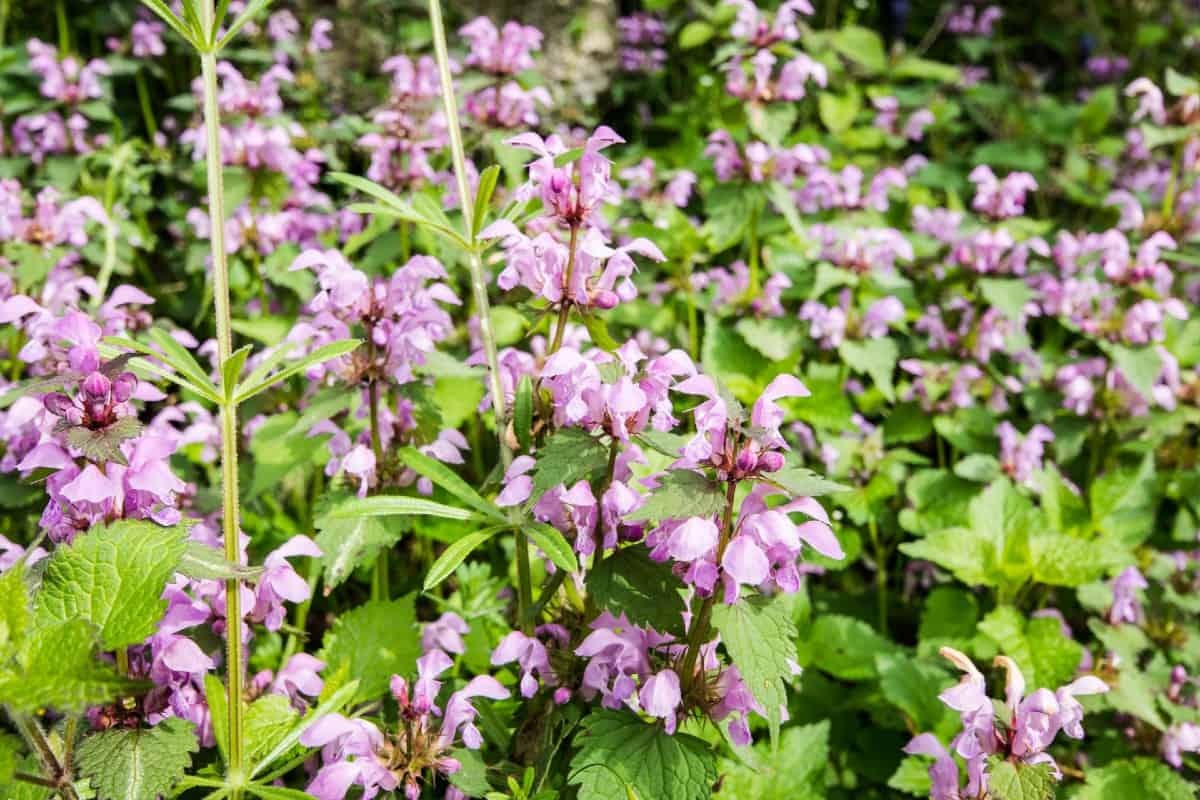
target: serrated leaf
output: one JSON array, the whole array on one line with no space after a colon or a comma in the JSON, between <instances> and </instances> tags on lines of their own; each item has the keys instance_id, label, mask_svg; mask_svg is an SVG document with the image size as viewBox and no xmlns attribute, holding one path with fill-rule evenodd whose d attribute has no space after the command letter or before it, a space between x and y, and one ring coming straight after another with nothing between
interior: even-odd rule
<instances>
[{"instance_id":1,"label":"serrated leaf","mask_svg":"<svg viewBox=\"0 0 1200 800\"><path fill-rule=\"evenodd\" d=\"M989 795L996 800L1054 800L1056 793L1056 780L1049 764L1017 764L994 756L989 759L988 787Z\"/></svg>"},{"instance_id":2,"label":"serrated leaf","mask_svg":"<svg viewBox=\"0 0 1200 800\"><path fill-rule=\"evenodd\" d=\"M1132 797L1141 800L1195 800L1195 787L1185 778L1157 759L1148 757L1113 762L1102 767L1091 767L1086 772L1086 785L1074 794L1074 800L1127 800Z\"/></svg>"},{"instance_id":3,"label":"serrated leaf","mask_svg":"<svg viewBox=\"0 0 1200 800\"><path fill-rule=\"evenodd\" d=\"M488 541L498 533L506 529L506 526L492 526L481 530L467 534L453 542L445 549L430 568L424 580L423 590L428 591L435 587L451 575L473 551Z\"/></svg>"},{"instance_id":4,"label":"serrated leaf","mask_svg":"<svg viewBox=\"0 0 1200 800\"><path fill-rule=\"evenodd\" d=\"M86 706L108 702L123 694L138 692L144 688L144 683L122 677L109 665L95 659L95 631L89 623L81 619L73 619L63 623L37 628L18 657L18 670L14 673L0 672L0 696L9 707L22 712L33 712L48 706L63 711L81 711Z\"/></svg>"},{"instance_id":5,"label":"serrated leaf","mask_svg":"<svg viewBox=\"0 0 1200 800\"><path fill-rule=\"evenodd\" d=\"M723 782L721 791L716 797L753 800L825 800L825 771L829 758L829 744L830 722L825 720L814 724L789 727L782 732L777 753L773 755L768 747L757 745L754 749L756 760L752 763L738 763L728 759L722 763Z\"/></svg>"},{"instance_id":6,"label":"serrated leaf","mask_svg":"<svg viewBox=\"0 0 1200 800\"><path fill-rule=\"evenodd\" d=\"M899 766L888 780L887 786L898 791L919 797L928 797L932 783L928 773L930 760L919 756L907 756L901 762Z\"/></svg>"},{"instance_id":7,"label":"serrated leaf","mask_svg":"<svg viewBox=\"0 0 1200 800\"><path fill-rule=\"evenodd\" d=\"M89 461L102 464L109 462L126 465L126 460L121 448L123 442L136 438L143 431L143 425L134 417L130 416L121 418L104 428L95 430L84 427L71 427L66 432L67 443Z\"/></svg>"},{"instance_id":8,"label":"serrated leaf","mask_svg":"<svg viewBox=\"0 0 1200 800\"><path fill-rule=\"evenodd\" d=\"M1121 468L1108 471L1098 476L1088 488L1093 526L1103 534L1131 546L1140 544L1153 533L1156 507L1158 501L1153 454L1148 454L1137 469Z\"/></svg>"},{"instance_id":9,"label":"serrated leaf","mask_svg":"<svg viewBox=\"0 0 1200 800\"><path fill-rule=\"evenodd\" d=\"M32 617L29 595L24 579L24 570L21 565L17 565L0 574L0 664L4 663L23 642Z\"/></svg>"},{"instance_id":10,"label":"serrated leaf","mask_svg":"<svg viewBox=\"0 0 1200 800\"><path fill-rule=\"evenodd\" d=\"M255 763L279 744L298 723L301 717L292 706L288 698L277 694L266 694L254 700L246 709L244 720L244 738L246 745L246 757L251 765Z\"/></svg>"},{"instance_id":11,"label":"serrated leaf","mask_svg":"<svg viewBox=\"0 0 1200 800\"><path fill-rule=\"evenodd\" d=\"M410 594L398 599L389 601L371 601L339 616L326 634L319 658L326 663L329 675L335 673L345 664L349 674L359 681L354 701L374 700L385 691L393 674L410 675L421 652L420 637L415 624L414 595Z\"/></svg>"},{"instance_id":12,"label":"serrated leaf","mask_svg":"<svg viewBox=\"0 0 1200 800\"><path fill-rule=\"evenodd\" d=\"M148 521L121 520L78 536L71 544L57 549L49 560L35 604L35 619L43 626L79 619L96 625L102 648L109 650L140 643L154 632L168 604L161 597L164 587L172 578L186 549L185 530L179 526L167 528Z\"/></svg>"},{"instance_id":13,"label":"serrated leaf","mask_svg":"<svg viewBox=\"0 0 1200 800\"><path fill-rule=\"evenodd\" d=\"M81 774L89 779L100 800L155 800L161 795L167 795L182 778L192 762L192 754L199 750L194 723L170 716L152 728L131 730L114 729L90 735L79 745L77 758Z\"/></svg>"},{"instance_id":14,"label":"serrated leaf","mask_svg":"<svg viewBox=\"0 0 1200 800\"><path fill-rule=\"evenodd\" d=\"M724 486L713 481L701 473L685 469L667 471L659 481L659 486L651 490L642 506L626 516L627 520L658 522L665 519L679 519L708 516L719 513L724 509L726 502Z\"/></svg>"},{"instance_id":15,"label":"serrated leaf","mask_svg":"<svg viewBox=\"0 0 1200 800\"><path fill-rule=\"evenodd\" d=\"M896 399L892 377L899 357L899 351L896 342L889 338L883 337L858 342L849 340L842 342L838 349L842 358L851 369L868 374L887 400L891 402Z\"/></svg>"},{"instance_id":16,"label":"serrated leaf","mask_svg":"<svg viewBox=\"0 0 1200 800\"><path fill-rule=\"evenodd\" d=\"M578 751L571 761L569 782L578 786L578 800L613 800L630 797L629 789L640 800L708 800L717 777L715 759L707 744L693 736L682 733L667 735L660 725L647 724L630 713L604 710L587 715L581 723L582 733L574 738Z\"/></svg>"},{"instance_id":17,"label":"serrated leaf","mask_svg":"<svg viewBox=\"0 0 1200 800\"><path fill-rule=\"evenodd\" d=\"M742 599L732 605L716 604L712 617L726 650L755 699L765 711L773 745L777 742L782 718L782 709L787 701L785 679L791 676L791 667L797 658L795 643L796 629L784 605L761 596Z\"/></svg>"},{"instance_id":18,"label":"serrated leaf","mask_svg":"<svg viewBox=\"0 0 1200 800\"><path fill-rule=\"evenodd\" d=\"M324 591L327 595L350 576L361 564L372 563L383 549L390 547L401 539L404 532L402 528L394 524L388 524L377 516L336 517L332 509L317 517L314 523L316 531L315 541L322 552L321 561L323 572Z\"/></svg>"},{"instance_id":19,"label":"serrated leaf","mask_svg":"<svg viewBox=\"0 0 1200 800\"><path fill-rule=\"evenodd\" d=\"M358 681L354 680L331 691L328 681L317 706L310 709L301 721L290 729L253 767L250 772L250 777L255 778L267 770L278 761L293 751L299 743L300 736L310 723L326 715L340 711L351 702L358 692Z\"/></svg>"},{"instance_id":20,"label":"serrated leaf","mask_svg":"<svg viewBox=\"0 0 1200 800\"><path fill-rule=\"evenodd\" d=\"M1000 653L1013 659L1021 669L1030 688L1055 688L1067 682L1077 673L1083 651L1080 645L1062 634L1059 621L1051 618L1035 618L1027 621L1021 613L1011 606L1000 606L988 614L979 624L979 630L998 645Z\"/></svg>"},{"instance_id":21,"label":"serrated leaf","mask_svg":"<svg viewBox=\"0 0 1200 800\"><path fill-rule=\"evenodd\" d=\"M609 451L600 441L579 428L562 428L554 433L538 451L536 467L534 471L531 501L535 501L548 490L562 483L568 487L582 479L599 479L607 470Z\"/></svg>"},{"instance_id":22,"label":"serrated leaf","mask_svg":"<svg viewBox=\"0 0 1200 800\"><path fill-rule=\"evenodd\" d=\"M809 469L801 467L790 467L764 476L767 481L783 489L794 497L814 497L848 491L850 487L826 479Z\"/></svg>"},{"instance_id":23,"label":"serrated leaf","mask_svg":"<svg viewBox=\"0 0 1200 800\"><path fill-rule=\"evenodd\" d=\"M847 680L867 680L877 676L876 657L881 654L902 652L900 647L877 633L871 626L861 620L837 614L824 614L818 617L808 633L804 646L800 652L802 665L808 664L839 678Z\"/></svg>"},{"instance_id":24,"label":"serrated leaf","mask_svg":"<svg viewBox=\"0 0 1200 800\"><path fill-rule=\"evenodd\" d=\"M738 321L734 328L750 346L768 358L777 361L784 361L795 355L801 348L806 339L802 327L795 325L793 320L781 318L769 318L761 319L748 317Z\"/></svg>"},{"instance_id":25,"label":"serrated leaf","mask_svg":"<svg viewBox=\"0 0 1200 800\"><path fill-rule=\"evenodd\" d=\"M937 697L940 692L954 681L948 671L937 662L915 659L906 654L882 653L876 656L876 668L879 675L880 688L886 700L901 711L911 723L911 729L921 731L933 731L939 733L953 733L959 722L958 717Z\"/></svg>"},{"instance_id":26,"label":"serrated leaf","mask_svg":"<svg viewBox=\"0 0 1200 800\"><path fill-rule=\"evenodd\" d=\"M659 633L682 632L682 615L686 609L679 591L681 584L669 565L651 560L645 547L631 546L619 550L588 571L586 582L589 595L599 609L609 611L615 616L625 613L633 624L655 628Z\"/></svg>"},{"instance_id":27,"label":"serrated leaf","mask_svg":"<svg viewBox=\"0 0 1200 800\"><path fill-rule=\"evenodd\" d=\"M1034 292L1021 279L990 279L986 278L979 281L980 290L984 300L991 306L996 308L1009 320L1016 322L1024 318L1026 305L1035 297Z\"/></svg>"}]
</instances>

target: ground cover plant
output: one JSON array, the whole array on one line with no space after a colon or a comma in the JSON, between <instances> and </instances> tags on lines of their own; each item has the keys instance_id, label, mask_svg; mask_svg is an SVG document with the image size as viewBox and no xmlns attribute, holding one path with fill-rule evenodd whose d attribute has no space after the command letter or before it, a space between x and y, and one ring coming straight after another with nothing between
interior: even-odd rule
<instances>
[{"instance_id":1,"label":"ground cover plant","mask_svg":"<svg viewBox=\"0 0 1200 800\"><path fill-rule=\"evenodd\" d=\"M931 798L935 800L1195 799L1200 763L1200 12L1194 3L1123 0L1023 4L732 0L500 4L191 0L0 2L0 797L39 800L445 798L608 800Z\"/></svg>"}]
</instances>

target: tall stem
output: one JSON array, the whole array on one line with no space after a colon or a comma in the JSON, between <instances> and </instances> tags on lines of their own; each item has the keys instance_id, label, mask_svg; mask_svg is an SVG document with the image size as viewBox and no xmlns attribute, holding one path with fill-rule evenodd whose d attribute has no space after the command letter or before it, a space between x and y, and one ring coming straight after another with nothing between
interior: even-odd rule
<instances>
[{"instance_id":1,"label":"tall stem","mask_svg":"<svg viewBox=\"0 0 1200 800\"><path fill-rule=\"evenodd\" d=\"M749 216L748 227L749 267L749 285L747 293L749 299L753 299L758 296L760 288L760 262L758 228L759 208L757 200L752 200Z\"/></svg>"},{"instance_id":2,"label":"tall stem","mask_svg":"<svg viewBox=\"0 0 1200 800\"><path fill-rule=\"evenodd\" d=\"M500 375L495 335L492 327L488 289L474 234L474 210L467 179L466 160L448 56L445 31L439 0L429 0L429 12L452 159L466 232L470 245L468 260L474 304L479 320L479 334L483 342L489 374L490 397L495 415L500 452L505 468L511 463L512 454L506 443L507 410Z\"/></svg>"},{"instance_id":3,"label":"tall stem","mask_svg":"<svg viewBox=\"0 0 1200 800\"><path fill-rule=\"evenodd\" d=\"M207 181L210 224L210 237L218 360L222 365L232 354L233 334L230 313L229 277L225 245L225 218L216 61L214 52L201 52L201 59L204 93L204 115L207 143ZM243 682L244 674L240 583L236 578L226 581L226 634L228 681L228 776L232 785L239 786L243 778ZM221 406L222 517L225 558L232 562L241 564L237 454L238 442L237 406L233 401ZM215 14L213 0L204 0L200 5L202 27L206 32L212 30Z\"/></svg>"},{"instance_id":4,"label":"tall stem","mask_svg":"<svg viewBox=\"0 0 1200 800\"><path fill-rule=\"evenodd\" d=\"M373 330L368 326L367 334L369 361L372 376L369 380L368 387L370 436L372 451L375 461L376 474L380 475L383 468L383 453L379 423L379 382L373 374L377 355L374 340ZM389 554L387 548L382 548L377 557L372 578L371 596L373 600L387 601L390 593L389 578Z\"/></svg>"},{"instance_id":5,"label":"tall stem","mask_svg":"<svg viewBox=\"0 0 1200 800\"><path fill-rule=\"evenodd\" d=\"M508 415L500 374L496 342L491 319L487 285L476 239L473 203L468 188L465 153L449 60L440 0L429 0L429 14L452 158L466 235L469 242L468 261L474 305L479 322L479 334L483 343L488 372L490 398L495 416L499 450L503 466L506 470L512 461L513 455L507 444ZM519 527L514 531L518 579L518 618L524 627L532 626L532 621L523 621L524 611L532 606L532 584L527 534Z\"/></svg>"}]
</instances>

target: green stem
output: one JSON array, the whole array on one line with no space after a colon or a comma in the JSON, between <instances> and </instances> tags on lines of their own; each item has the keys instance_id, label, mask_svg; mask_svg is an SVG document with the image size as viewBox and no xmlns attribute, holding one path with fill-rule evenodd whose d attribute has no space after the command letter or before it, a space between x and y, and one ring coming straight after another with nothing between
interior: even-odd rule
<instances>
[{"instance_id":1,"label":"green stem","mask_svg":"<svg viewBox=\"0 0 1200 800\"><path fill-rule=\"evenodd\" d=\"M752 300L758 296L760 289L760 267L758 225L759 215L759 203L755 200L751 205L748 224L749 264L749 286L747 292L747 299Z\"/></svg>"},{"instance_id":2,"label":"green stem","mask_svg":"<svg viewBox=\"0 0 1200 800\"><path fill-rule=\"evenodd\" d=\"M207 139L207 180L215 321L219 365L232 355L233 335L230 312L229 276L225 245L225 213L215 52L200 53L204 92L204 116ZM226 582L226 616L228 740L228 784L240 787L244 778L244 738L243 709L244 659L242 649L242 612L239 580L231 579ZM222 519L225 558L241 565L237 453L238 447L237 404L229 401L221 406ZM213 29L215 12L213 0L204 0L200 5L202 27L206 32ZM235 799L241 794L236 787L232 792Z\"/></svg>"},{"instance_id":3,"label":"green stem","mask_svg":"<svg viewBox=\"0 0 1200 800\"><path fill-rule=\"evenodd\" d=\"M888 626L887 570L886 566L887 554L880 540L877 521L873 515L868 522L869 531L875 555L876 565L876 580L879 630L882 635L887 636Z\"/></svg>"},{"instance_id":4,"label":"green stem","mask_svg":"<svg viewBox=\"0 0 1200 800\"><path fill-rule=\"evenodd\" d=\"M380 430L379 413L379 381L374 377L370 377L368 384L370 439L376 466L376 474L381 476L383 468L383 453ZM389 578L389 554L387 548L382 548L377 556L372 577L371 595L373 600L388 600L390 595ZM372 326L368 325L367 330L369 370L374 371L377 355Z\"/></svg>"},{"instance_id":5,"label":"green stem","mask_svg":"<svg viewBox=\"0 0 1200 800\"><path fill-rule=\"evenodd\" d=\"M685 277L685 291L687 306L687 318L689 354L694 360L699 358L700 349L698 323L698 310L695 296L696 292L690 276L694 267L689 263Z\"/></svg>"},{"instance_id":6,"label":"green stem","mask_svg":"<svg viewBox=\"0 0 1200 800\"><path fill-rule=\"evenodd\" d=\"M139 69L135 74L135 83L144 124L146 128L148 140L152 143L157 133L157 123L153 112L148 89L143 71Z\"/></svg>"},{"instance_id":7,"label":"green stem","mask_svg":"<svg viewBox=\"0 0 1200 800\"><path fill-rule=\"evenodd\" d=\"M1185 139L1178 143L1175 152L1168 184L1164 192L1161 209L1162 223L1164 227L1168 226L1174 212L1174 206L1182 163L1183 155L1189 140Z\"/></svg>"},{"instance_id":8,"label":"green stem","mask_svg":"<svg viewBox=\"0 0 1200 800\"><path fill-rule=\"evenodd\" d=\"M65 57L70 54L71 50L70 41L70 29L67 18L65 6L65 0L56 0L56 9L55 7L57 29L59 42L60 57Z\"/></svg>"},{"instance_id":9,"label":"green stem","mask_svg":"<svg viewBox=\"0 0 1200 800\"><path fill-rule=\"evenodd\" d=\"M51 786L59 791L64 800L80 800L72 782L69 762L64 764L59 758L38 722L30 717L14 715L10 710L9 715L30 747L37 755L45 773L50 776L47 783L45 778L43 781L29 780L32 776L25 778L28 782Z\"/></svg>"},{"instance_id":10,"label":"green stem","mask_svg":"<svg viewBox=\"0 0 1200 800\"><path fill-rule=\"evenodd\" d=\"M568 321L572 302L570 298L570 292L576 260L578 233L578 225L571 225L568 259L564 277L563 294L558 314L556 327L551 346L546 355L554 355L561 346Z\"/></svg>"},{"instance_id":11,"label":"green stem","mask_svg":"<svg viewBox=\"0 0 1200 800\"><path fill-rule=\"evenodd\" d=\"M97 278L97 290L92 301L93 308L98 307L105 299L117 259L117 238L118 228L115 218L117 187L117 179L132 154L132 145L126 142L114 152L105 185L105 210L108 220L105 227L104 256Z\"/></svg>"},{"instance_id":12,"label":"green stem","mask_svg":"<svg viewBox=\"0 0 1200 800\"><path fill-rule=\"evenodd\" d=\"M474 231L473 206L467 180L466 160L448 53L440 0L429 0L429 15L452 159L466 234L470 245L467 259L475 308L479 322L479 334L483 344L488 370L490 398L495 417L499 451L504 470L511 464L513 456L508 446L506 435L508 418L504 393L501 381L495 335L492 327L488 289ZM518 617L532 605L532 584L530 576L529 547L526 533L518 527L515 531L515 543L518 577Z\"/></svg>"},{"instance_id":13,"label":"green stem","mask_svg":"<svg viewBox=\"0 0 1200 800\"><path fill-rule=\"evenodd\" d=\"M711 638L711 614L719 585L712 595L704 598L699 611L695 614L688 634L687 649L680 672L680 676L687 686L691 686L695 679L695 670L701 647ZM733 512L738 481L732 480L727 485L726 500L717 552L716 561L719 564L732 537L733 531Z\"/></svg>"},{"instance_id":14,"label":"green stem","mask_svg":"<svg viewBox=\"0 0 1200 800\"><path fill-rule=\"evenodd\" d=\"M5 44L5 37L11 4L10 0L0 0L0 48Z\"/></svg>"},{"instance_id":15,"label":"green stem","mask_svg":"<svg viewBox=\"0 0 1200 800\"><path fill-rule=\"evenodd\" d=\"M58 784L54 781L43 777L17 771L12 774L15 780L53 789L58 789Z\"/></svg>"}]
</instances>

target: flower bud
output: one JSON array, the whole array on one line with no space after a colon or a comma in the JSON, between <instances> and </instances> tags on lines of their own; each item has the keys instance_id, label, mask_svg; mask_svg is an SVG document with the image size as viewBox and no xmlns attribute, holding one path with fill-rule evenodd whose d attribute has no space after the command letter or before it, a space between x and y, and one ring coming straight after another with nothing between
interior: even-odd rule
<instances>
[{"instance_id":1,"label":"flower bud","mask_svg":"<svg viewBox=\"0 0 1200 800\"><path fill-rule=\"evenodd\" d=\"M618 305L619 301L618 295L614 292L610 290L599 290L591 297L591 302L594 307L604 310L610 310Z\"/></svg>"},{"instance_id":2,"label":"flower bud","mask_svg":"<svg viewBox=\"0 0 1200 800\"><path fill-rule=\"evenodd\" d=\"M66 417L70 410L77 410L69 397L64 394L56 393L47 394L43 399L43 405L46 410L52 414L59 417Z\"/></svg>"},{"instance_id":3,"label":"flower bud","mask_svg":"<svg viewBox=\"0 0 1200 800\"><path fill-rule=\"evenodd\" d=\"M82 387L86 400L93 402L107 402L111 388L111 382L106 376L99 372L91 372L83 382Z\"/></svg>"},{"instance_id":4,"label":"flower bud","mask_svg":"<svg viewBox=\"0 0 1200 800\"><path fill-rule=\"evenodd\" d=\"M749 448L745 448L738 453L735 463L735 468L740 472L744 474L752 472L759 461L753 452Z\"/></svg>"},{"instance_id":5,"label":"flower bud","mask_svg":"<svg viewBox=\"0 0 1200 800\"><path fill-rule=\"evenodd\" d=\"M130 399L136 389L138 380L134 374L129 372L125 372L120 374L112 383L112 397L115 402L122 403Z\"/></svg>"},{"instance_id":6,"label":"flower bud","mask_svg":"<svg viewBox=\"0 0 1200 800\"><path fill-rule=\"evenodd\" d=\"M762 472L774 472L780 470L784 465L785 461L784 457L781 453L774 451L769 451L761 454L758 458L757 468Z\"/></svg>"}]
</instances>

